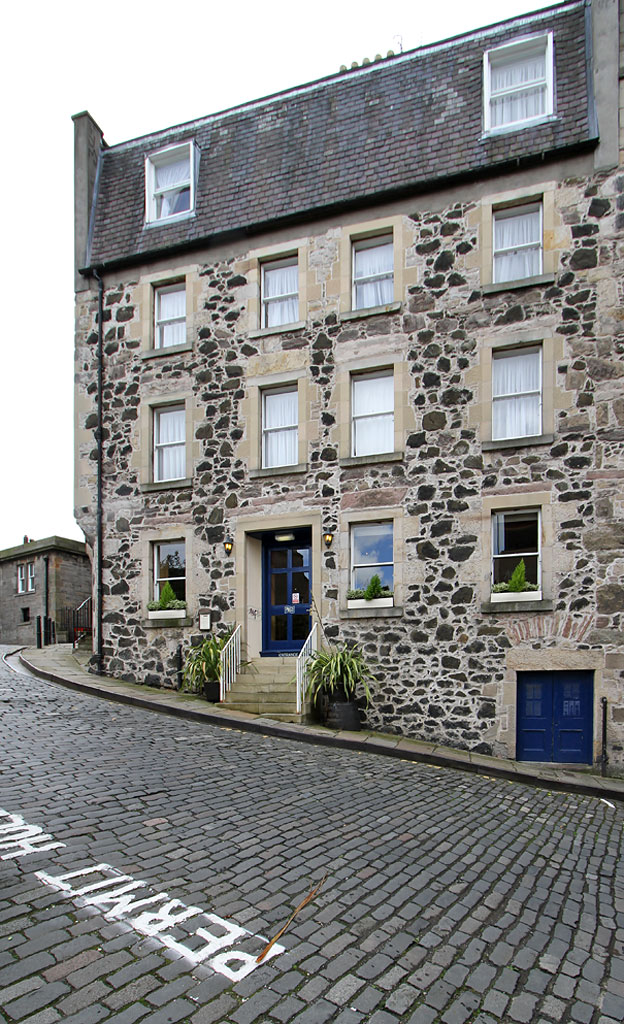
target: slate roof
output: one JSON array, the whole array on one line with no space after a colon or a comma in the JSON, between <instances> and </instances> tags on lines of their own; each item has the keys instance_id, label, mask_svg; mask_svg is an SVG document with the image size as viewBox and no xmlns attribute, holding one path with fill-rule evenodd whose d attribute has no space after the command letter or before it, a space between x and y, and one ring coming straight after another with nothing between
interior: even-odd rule
<instances>
[{"instance_id":1,"label":"slate roof","mask_svg":"<svg viewBox=\"0 0 624 1024\"><path fill-rule=\"evenodd\" d=\"M594 142L592 89L586 75L586 8L583 0L576 0L376 63L103 150L88 265L116 264L207 242L214 237L260 229L264 225L283 223L403 194L421 192L464 177L495 173L510 163L531 162ZM554 32L556 120L497 137L483 138L482 83L484 50L507 41L548 30ZM200 152L195 216L181 222L145 227L144 157L165 146L192 138Z\"/></svg>"}]
</instances>

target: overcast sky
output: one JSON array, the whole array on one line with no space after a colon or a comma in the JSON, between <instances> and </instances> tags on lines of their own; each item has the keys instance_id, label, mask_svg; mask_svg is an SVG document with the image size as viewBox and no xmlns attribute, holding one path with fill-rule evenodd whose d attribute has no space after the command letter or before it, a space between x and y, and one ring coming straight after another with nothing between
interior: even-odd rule
<instances>
[{"instance_id":1,"label":"overcast sky","mask_svg":"<svg viewBox=\"0 0 624 1024\"><path fill-rule=\"evenodd\" d=\"M412 48L548 5L530 0L381 0L319 0L301 5L291 0L238 0L234 3L211 0L113 0L95 5L73 0L25 0L4 9L0 77L3 106L4 159L0 163L3 202L2 273L4 304L0 382L0 550L21 543L25 534L36 540L53 534L83 539L73 517L73 114L88 108L110 145L336 72L342 64Z\"/></svg>"}]
</instances>

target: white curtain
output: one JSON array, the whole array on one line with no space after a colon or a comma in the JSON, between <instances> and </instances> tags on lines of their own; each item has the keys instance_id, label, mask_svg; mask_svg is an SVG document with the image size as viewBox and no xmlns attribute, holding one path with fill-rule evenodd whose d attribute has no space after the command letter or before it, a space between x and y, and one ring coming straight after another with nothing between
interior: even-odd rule
<instances>
[{"instance_id":1,"label":"white curtain","mask_svg":"<svg viewBox=\"0 0 624 1024\"><path fill-rule=\"evenodd\" d=\"M362 376L353 378L352 406L353 422L353 455L358 456L378 454L394 451L394 385L393 374L374 377Z\"/></svg>"},{"instance_id":2,"label":"white curtain","mask_svg":"<svg viewBox=\"0 0 624 1024\"><path fill-rule=\"evenodd\" d=\"M393 269L393 243L387 243L382 245L359 249L355 249L353 255L354 264L355 308L360 309L392 303L394 296Z\"/></svg>"},{"instance_id":3,"label":"white curtain","mask_svg":"<svg viewBox=\"0 0 624 1024\"><path fill-rule=\"evenodd\" d=\"M492 436L494 440L537 435L541 433L541 352L538 348L523 352L515 352L493 359L492 368L493 390L493 415Z\"/></svg>"},{"instance_id":4,"label":"white curtain","mask_svg":"<svg viewBox=\"0 0 624 1024\"><path fill-rule=\"evenodd\" d=\"M297 464L298 444L298 395L296 390L283 392L264 394L263 430L264 464L265 468Z\"/></svg>"},{"instance_id":5,"label":"white curtain","mask_svg":"<svg viewBox=\"0 0 624 1024\"><path fill-rule=\"evenodd\" d=\"M184 408L179 409L161 410L157 412L156 435L156 454L157 458L156 477L160 481L185 478L185 415Z\"/></svg>"},{"instance_id":6,"label":"white curtain","mask_svg":"<svg viewBox=\"0 0 624 1024\"><path fill-rule=\"evenodd\" d=\"M155 166L156 191L168 189L164 194L157 196L157 214L160 219L190 209L190 161L188 157L182 160ZM180 184L180 188L174 188Z\"/></svg>"},{"instance_id":7,"label":"white curtain","mask_svg":"<svg viewBox=\"0 0 624 1024\"><path fill-rule=\"evenodd\" d=\"M547 88L545 82L546 59L543 53L507 65L493 66L491 72L491 93L504 92L501 96L492 95L491 104L491 127L511 124L543 115L546 111Z\"/></svg>"},{"instance_id":8,"label":"white curtain","mask_svg":"<svg viewBox=\"0 0 624 1024\"><path fill-rule=\"evenodd\" d=\"M158 296L158 347L167 347L184 343L186 339L186 300L185 287L175 290L159 291Z\"/></svg>"},{"instance_id":9,"label":"white curtain","mask_svg":"<svg viewBox=\"0 0 624 1024\"><path fill-rule=\"evenodd\" d=\"M298 266L295 264L271 269L265 268L263 276L265 319L264 326L271 327L296 322L298 318Z\"/></svg>"},{"instance_id":10,"label":"white curtain","mask_svg":"<svg viewBox=\"0 0 624 1024\"><path fill-rule=\"evenodd\" d=\"M537 275L541 272L541 211L537 209L524 213L505 216L497 214L494 219L494 282L502 282L510 280L517 280Z\"/></svg>"}]
</instances>

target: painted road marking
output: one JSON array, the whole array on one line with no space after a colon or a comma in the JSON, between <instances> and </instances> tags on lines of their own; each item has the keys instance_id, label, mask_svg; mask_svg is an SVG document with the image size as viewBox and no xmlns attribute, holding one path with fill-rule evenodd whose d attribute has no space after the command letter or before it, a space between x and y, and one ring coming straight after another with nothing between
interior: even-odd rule
<instances>
[{"instance_id":1,"label":"painted road marking","mask_svg":"<svg viewBox=\"0 0 624 1024\"><path fill-rule=\"evenodd\" d=\"M53 836L47 833L39 826L27 824L22 816L16 814L12 814L0 809L0 851L9 851L0 854L0 860L6 860L46 851L57 848L66 847L64 843L53 841Z\"/></svg>"}]
</instances>

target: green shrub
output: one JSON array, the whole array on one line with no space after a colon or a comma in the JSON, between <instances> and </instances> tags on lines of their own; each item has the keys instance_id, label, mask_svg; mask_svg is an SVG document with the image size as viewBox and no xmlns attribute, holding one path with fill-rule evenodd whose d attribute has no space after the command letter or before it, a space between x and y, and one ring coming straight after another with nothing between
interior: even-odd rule
<instances>
[{"instance_id":1,"label":"green shrub","mask_svg":"<svg viewBox=\"0 0 624 1024\"><path fill-rule=\"evenodd\" d=\"M308 680L307 695L315 704L323 693L330 697L341 690L347 700L353 698L358 687L362 687L367 705L371 699L368 680L375 678L360 648L356 646L351 647L343 646L329 651L320 650L313 653L308 664L307 673Z\"/></svg>"},{"instance_id":2,"label":"green shrub","mask_svg":"<svg viewBox=\"0 0 624 1024\"><path fill-rule=\"evenodd\" d=\"M231 632L218 636L212 633L199 645L191 648L186 656L183 674L183 690L202 693L204 681L220 681L221 669L221 662L220 657L222 649L230 638Z\"/></svg>"}]
</instances>

